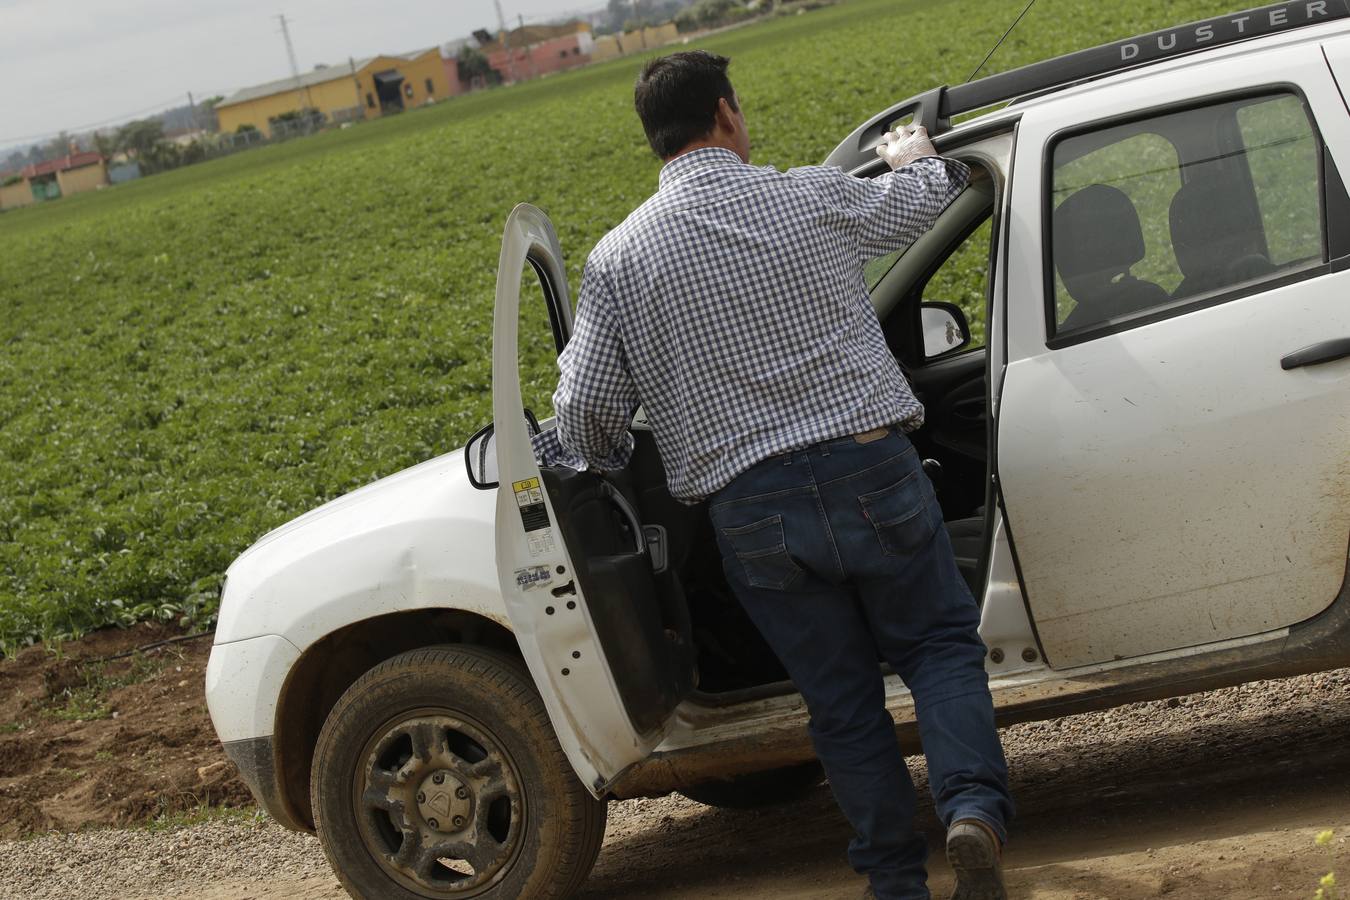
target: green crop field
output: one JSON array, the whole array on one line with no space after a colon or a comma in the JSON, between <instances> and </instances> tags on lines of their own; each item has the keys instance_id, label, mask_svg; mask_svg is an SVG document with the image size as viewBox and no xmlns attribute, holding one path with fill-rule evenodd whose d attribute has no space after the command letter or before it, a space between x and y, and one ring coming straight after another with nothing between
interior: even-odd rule
<instances>
[{"instance_id":1,"label":"green crop field","mask_svg":"<svg viewBox=\"0 0 1350 900\"><path fill-rule=\"evenodd\" d=\"M0 478L0 649L145 618L209 623L223 572L232 558L267 530L332 497L455 447L490 418L490 319L501 228L511 205L526 200L548 211L558 228L575 288L588 249L654 189L659 163L647 150L631 107L631 85L640 60L631 58L185 169L0 217L0 430ZM893 100L937 84L962 81L1024 4L1019 0L850 0L839 5L719 34L697 44L733 56L732 73L755 139L754 162L784 167L818 161L857 123ZM1231 8L1220 2L1041 0L990 64L993 71ZM528 343L526 393L535 409L545 409L555 379L546 329L539 324Z\"/></svg>"}]
</instances>

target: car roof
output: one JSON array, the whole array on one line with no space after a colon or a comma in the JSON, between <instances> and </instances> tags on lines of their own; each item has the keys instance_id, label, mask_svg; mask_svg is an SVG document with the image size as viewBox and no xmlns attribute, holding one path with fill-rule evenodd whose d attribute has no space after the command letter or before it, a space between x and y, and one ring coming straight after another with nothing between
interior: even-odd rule
<instances>
[{"instance_id":1,"label":"car roof","mask_svg":"<svg viewBox=\"0 0 1350 900\"><path fill-rule=\"evenodd\" d=\"M1318 42L1334 35L1350 32L1350 5L1347 0L1299 1L1270 5L1185 24L1068 54L953 87L940 86L895 104L866 121L837 146L825 162L852 171L876 161L872 151L885 131L906 117L927 127L930 135L957 134L997 126L1001 121L1017 119L1027 108L1139 79L1206 65L1244 55L1265 52L1274 47ZM953 126L950 117L1005 103L1009 105ZM1253 20L1263 27L1247 28Z\"/></svg>"}]
</instances>

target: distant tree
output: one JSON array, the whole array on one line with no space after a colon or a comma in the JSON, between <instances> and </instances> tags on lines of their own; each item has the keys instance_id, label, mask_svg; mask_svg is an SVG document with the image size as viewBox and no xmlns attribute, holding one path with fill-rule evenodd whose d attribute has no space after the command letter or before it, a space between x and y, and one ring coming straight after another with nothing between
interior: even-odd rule
<instances>
[{"instance_id":1,"label":"distant tree","mask_svg":"<svg viewBox=\"0 0 1350 900\"><path fill-rule=\"evenodd\" d=\"M166 141L161 141L153 147L150 151L140 158L142 162L142 169L148 174L169 170L183 164L181 148L176 144Z\"/></svg>"},{"instance_id":2,"label":"distant tree","mask_svg":"<svg viewBox=\"0 0 1350 900\"><path fill-rule=\"evenodd\" d=\"M180 148L164 139L163 130L163 122L157 118L134 120L121 127L115 137L120 148L138 161L144 174L149 174L173 168L180 163Z\"/></svg>"},{"instance_id":3,"label":"distant tree","mask_svg":"<svg viewBox=\"0 0 1350 900\"><path fill-rule=\"evenodd\" d=\"M48 159L54 159L66 156L71 152L71 137L69 133L63 130L59 135L51 140L46 147L44 155Z\"/></svg>"},{"instance_id":4,"label":"distant tree","mask_svg":"<svg viewBox=\"0 0 1350 900\"><path fill-rule=\"evenodd\" d=\"M13 168L18 169L41 162L46 158L45 144L33 144L25 150L14 151L7 160L7 165Z\"/></svg>"},{"instance_id":5,"label":"distant tree","mask_svg":"<svg viewBox=\"0 0 1350 900\"><path fill-rule=\"evenodd\" d=\"M199 127L208 131L215 132L219 130L218 116L215 107L225 99L220 95L204 99L198 106L199 114Z\"/></svg>"},{"instance_id":6,"label":"distant tree","mask_svg":"<svg viewBox=\"0 0 1350 900\"><path fill-rule=\"evenodd\" d=\"M743 12L743 6L735 0L699 0L692 9L699 23L704 27L714 27L739 17L737 13Z\"/></svg>"},{"instance_id":7,"label":"distant tree","mask_svg":"<svg viewBox=\"0 0 1350 900\"><path fill-rule=\"evenodd\" d=\"M611 31L619 31L623 29L628 19L633 12L633 5L631 0L608 0L606 12L606 23Z\"/></svg>"},{"instance_id":8,"label":"distant tree","mask_svg":"<svg viewBox=\"0 0 1350 900\"><path fill-rule=\"evenodd\" d=\"M178 165L188 165L203 161L207 158L208 146L206 142L198 138L181 148L178 158Z\"/></svg>"},{"instance_id":9,"label":"distant tree","mask_svg":"<svg viewBox=\"0 0 1350 900\"><path fill-rule=\"evenodd\" d=\"M106 158L110 158L119 152L119 148L117 138L115 134L109 134L95 131L92 138L95 150L101 155Z\"/></svg>"},{"instance_id":10,"label":"distant tree","mask_svg":"<svg viewBox=\"0 0 1350 900\"><path fill-rule=\"evenodd\" d=\"M496 74L492 69L486 56L480 50L466 46L459 50L456 62L457 71L460 82L467 85L475 83L475 79L481 78L486 83L494 83L501 79L492 77Z\"/></svg>"},{"instance_id":11,"label":"distant tree","mask_svg":"<svg viewBox=\"0 0 1350 900\"><path fill-rule=\"evenodd\" d=\"M130 155L140 158L154 156L157 148L164 143L163 126L162 120L155 118L132 121L121 127L116 134L116 140L119 147Z\"/></svg>"}]
</instances>

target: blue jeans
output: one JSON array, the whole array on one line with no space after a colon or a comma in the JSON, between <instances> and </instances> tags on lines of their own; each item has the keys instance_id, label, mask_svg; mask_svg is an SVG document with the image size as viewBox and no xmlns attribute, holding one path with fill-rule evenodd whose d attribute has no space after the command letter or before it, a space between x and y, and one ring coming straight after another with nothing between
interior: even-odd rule
<instances>
[{"instance_id":1,"label":"blue jeans","mask_svg":"<svg viewBox=\"0 0 1350 900\"><path fill-rule=\"evenodd\" d=\"M964 818L980 818L1004 838L1012 811L1004 756L996 731L984 660L986 651L977 631L979 610L955 563L939 507L914 447L900 431L891 428L884 437L864 444L849 436L767 459L748 469L710 499L709 510L729 581L744 608L778 656L808 704L810 733L839 805L856 832L848 853L854 869L868 876L879 900L926 899L926 842L914 829L916 797L885 702L879 659L887 660L912 693L936 809L945 826Z\"/></svg>"}]
</instances>

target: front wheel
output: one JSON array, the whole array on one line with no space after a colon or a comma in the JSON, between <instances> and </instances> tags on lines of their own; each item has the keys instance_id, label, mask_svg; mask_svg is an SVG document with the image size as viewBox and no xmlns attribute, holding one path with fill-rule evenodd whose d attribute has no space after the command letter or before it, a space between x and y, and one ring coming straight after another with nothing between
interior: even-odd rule
<instances>
[{"instance_id":1,"label":"front wheel","mask_svg":"<svg viewBox=\"0 0 1350 900\"><path fill-rule=\"evenodd\" d=\"M348 892L355 898L522 900L561 900L574 894L593 866L604 832L607 808L584 789L559 746L543 704L522 664L504 654L478 647L456 646L413 650L375 666L346 691L327 718L316 747L310 792L317 830L330 864Z\"/></svg>"}]
</instances>

